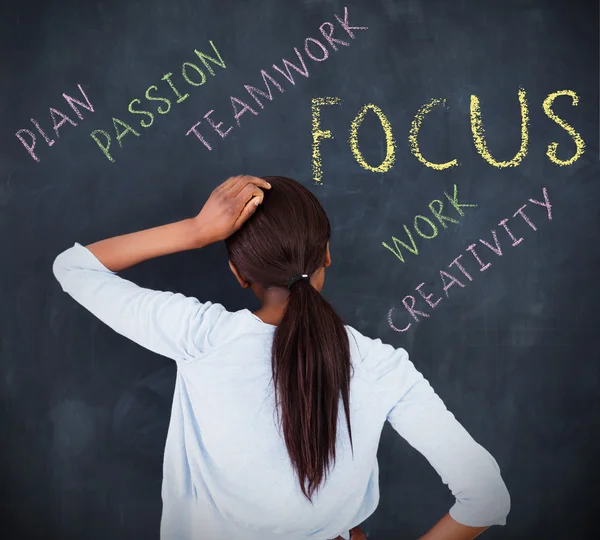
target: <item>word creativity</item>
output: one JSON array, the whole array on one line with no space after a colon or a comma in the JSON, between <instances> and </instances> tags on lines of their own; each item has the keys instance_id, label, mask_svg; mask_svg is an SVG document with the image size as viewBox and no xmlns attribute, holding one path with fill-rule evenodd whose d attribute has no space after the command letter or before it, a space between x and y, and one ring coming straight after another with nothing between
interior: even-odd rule
<instances>
[{"instance_id":1,"label":"word creativity","mask_svg":"<svg viewBox=\"0 0 600 540\"><path fill-rule=\"evenodd\" d=\"M466 282L473 282L472 269L466 269L466 261L459 262L464 254L459 254L446 268L455 270L461 274L453 275L447 270L439 270L440 279L443 293L449 299L449 291L454 285L464 289ZM420 322L419 317L429 318L430 314L422 310L427 308L422 307L416 308L417 297L413 295L405 295L402 301L403 306L410 317L416 322ZM495 229L490 230L493 243L479 238L480 244L500 258L503 254L502 244ZM425 302L432 311L442 301L442 297L433 300L434 293L427 293L423 291L424 281L414 288L420 297L419 302ZM479 244L473 243L465 249L472 256L468 259L472 264L474 260L479 266L479 271L483 272L492 266L492 262L484 262L476 250ZM552 221L552 207L548 195L547 190L544 186L542 190L544 201L529 199L532 204L546 208L547 220ZM523 237L517 239L506 223L510 220L506 217L497 224L504 229L511 242L511 247L515 247L524 241ZM524 204L513 214L513 218L520 217L533 231L537 231L537 227L524 211L528 204ZM393 331L406 332L412 325L412 321L402 328L398 328L393 321L394 307L388 311L388 322Z\"/></svg>"},{"instance_id":2,"label":"word creativity","mask_svg":"<svg viewBox=\"0 0 600 540\"><path fill-rule=\"evenodd\" d=\"M349 133L349 144L351 152L358 164L364 169L371 172L384 173L392 169L396 159L396 144L390 122L380 107L370 103L362 107L351 123ZM479 97L471 94L470 105L470 122L475 148L487 163L498 168L517 167L527 155L529 140L529 108L525 89L519 88L518 95L521 113L521 140L519 149L512 159L500 161L493 157L487 145ZM555 113L552 108L554 101L560 96L570 96L573 107L579 104L579 97L573 90L561 90L548 95L543 102L542 107L546 115L568 133L575 143L575 152L570 158L560 159L557 154L558 142L553 142L548 145L546 154L552 163L561 166L572 165L584 154L585 144L581 136L574 128ZM369 111L375 114L381 123L386 143L386 156L379 165L368 164L360 150L358 138L359 129ZM320 146L322 140L335 138L330 130L322 130L320 123L320 107L342 104L340 97L320 97L312 99L312 158L313 178L315 182L321 183L323 178L322 161ZM409 133L408 140L411 152L421 164L436 170L443 170L460 165L457 159L442 163L433 162L422 155L418 140L418 135L426 116L437 106L446 107L446 99L435 98L421 107L414 117Z\"/></svg>"},{"instance_id":3,"label":"word creativity","mask_svg":"<svg viewBox=\"0 0 600 540\"><path fill-rule=\"evenodd\" d=\"M312 37L306 38L304 42L304 51L306 56L314 62L322 62L329 58L329 50L324 43L328 44L332 51L337 52L339 47L348 47L351 43L333 35L335 30L333 23L325 21L319 28L323 41ZM265 90L247 84L243 86L245 91L261 110L265 108L263 100L273 101L273 91L270 84L281 93L284 93L283 80L278 81L264 69L260 73ZM303 56L297 47L294 47L297 63L282 59L283 69L273 63L272 69L288 81L293 87L296 83L292 70L303 77L309 78L310 74ZM234 120L238 127L241 127L240 119L246 112L256 117L260 112L238 97L230 96L230 101ZM223 121L217 121L210 116L215 112L212 108L203 116L205 123L223 139L227 136L234 126L223 127ZM354 30L368 30L366 26L350 26L348 19L348 10L345 6L343 20L335 13L335 17L341 28L351 40L355 39ZM187 131L186 136L193 133L200 142L210 151L212 147L205 134L201 133L200 126L204 122L200 119Z\"/></svg>"}]
</instances>

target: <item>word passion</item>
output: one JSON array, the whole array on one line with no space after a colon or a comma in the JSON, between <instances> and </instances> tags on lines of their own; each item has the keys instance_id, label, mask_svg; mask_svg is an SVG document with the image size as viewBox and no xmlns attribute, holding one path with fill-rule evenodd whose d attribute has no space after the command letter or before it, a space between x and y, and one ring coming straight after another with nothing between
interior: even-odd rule
<instances>
[{"instance_id":1,"label":"word passion","mask_svg":"<svg viewBox=\"0 0 600 540\"><path fill-rule=\"evenodd\" d=\"M447 270L440 270L439 274L443 292L448 299L450 290L454 285L464 289L466 282L473 281L473 277L467 268L465 268L466 262L459 260L464 256L460 254L446 267L461 274L453 275ZM419 317L429 318L430 314L421 310L430 308L432 311L442 301L442 297L433 300L434 293L428 294L422 290L426 282L421 282L415 289L420 297L419 301L427 303L428 308L416 307L417 298L412 295L407 295L403 298L402 303L407 313L414 321L419 322ZM480 244L499 257L503 256L502 244L495 229L490 230L493 243L479 238ZM492 262L484 262L475 248L480 246L474 242L465 249L471 256L470 260L472 265L473 259L479 266L479 271L483 272L492 266ZM552 221L552 207L548 195L547 190L544 186L542 190L544 201L529 199L536 207L545 207L548 221ZM507 224L510 219L504 218L498 224L506 233L511 242L511 248L523 243L523 236L517 239ZM537 231L537 227L525 212L526 203L513 214L513 218L520 217L533 231ZM396 308L392 307L388 313L388 322L393 331L404 332L411 327L412 321L402 328L398 328L395 324L392 317Z\"/></svg>"},{"instance_id":2,"label":"word passion","mask_svg":"<svg viewBox=\"0 0 600 540\"><path fill-rule=\"evenodd\" d=\"M394 165L396 158L396 146L391 124L381 108L371 103L363 106L350 124L349 145L356 162L365 170L378 173L388 172ZM511 160L499 161L493 157L487 145L479 97L472 95L470 99L470 121L474 144L478 152L490 165L500 168L518 166L527 154L529 139L529 108L525 89L519 88L518 95L521 113L521 142L519 150ZM585 143L579 133L569 124L555 113L552 108L554 101L560 96L570 96L574 107L579 104L579 97L573 90L561 90L548 95L543 102L542 107L546 115L567 132L574 142L576 147L575 153L568 159L562 159L557 156L558 142L553 142L548 145L546 154L553 163L560 166L571 165L581 157L585 148ZM386 142L386 156L379 165L368 164L360 150L358 137L359 129L369 111L373 112L381 123ZM339 105L343 101L338 97L320 97L312 99L312 157L313 179L317 182L322 182L323 175L320 145L322 140L334 138L331 130L322 130L320 123L320 108L324 106ZM426 116L437 106L446 106L446 100L435 98L420 108L413 119L408 138L411 152L423 165L439 171L460 165L457 159L442 163L433 162L423 156L420 150L418 135Z\"/></svg>"},{"instance_id":3,"label":"word passion","mask_svg":"<svg viewBox=\"0 0 600 540\"><path fill-rule=\"evenodd\" d=\"M264 86L264 90L250 85L244 85L245 90L261 109L265 109L262 99L273 100L273 93L270 84L280 92L284 92L283 86L271 74L261 69L260 73ZM283 58L283 69L274 64L273 69L295 87L295 81L291 69L301 76L308 78L310 74L304 59L298 48L294 47L298 65ZM307 37L304 42L304 51L307 57L316 62L324 62L329 56L329 50L323 42L313 37ZM331 47L332 51L337 52L338 46L345 47L350 46L349 42L334 36L335 26L330 22L326 21L320 25L319 29L323 41ZM238 127L241 127L240 118L247 113L256 116L260 113L244 101L234 96L230 96L233 118ZM351 40L355 39L354 30L368 30L367 26L350 26L348 18L348 10L345 6L343 19L335 13L335 17L341 28ZM235 126L223 127L223 121L217 123L211 116L215 111L211 109L203 117L209 125L223 140ZM201 119L187 131L186 136L193 133L196 137L208 150L212 150L212 144L206 140L206 135L200 132ZM346 40L346 35L342 34Z\"/></svg>"},{"instance_id":4,"label":"word passion","mask_svg":"<svg viewBox=\"0 0 600 540\"><path fill-rule=\"evenodd\" d=\"M156 85L151 85L145 90L144 97L147 103L142 104L140 98L135 98L129 102L127 110L133 115L138 115L146 117L138 121L140 127L146 129L153 125L155 118L154 114L165 115L171 110L171 99L156 94L159 90ZM190 87L201 87L207 82L207 76L198 65L191 62L184 62L181 67L181 76ZM194 52L206 70L214 77L215 72L209 62L224 69L226 65L213 42L209 41L216 58L194 49ZM111 135L106 131L97 129L90 134L107 159L114 163L115 159L110 151L111 145ZM131 125L114 116L112 120L117 142L123 149L123 138L130 133L136 136L141 135ZM189 93L182 94L171 79L174 73L170 72L161 77L161 81L165 81L176 99L175 104L181 103L189 97ZM156 106L154 113L150 110L150 102L159 102L163 104Z\"/></svg>"},{"instance_id":5,"label":"word passion","mask_svg":"<svg viewBox=\"0 0 600 540\"><path fill-rule=\"evenodd\" d=\"M199 87L206 83L207 77L203 70L196 64L189 62L184 62L181 67L181 76L191 87ZM139 125L146 129L153 125L155 118L154 113L138 98L134 98L129 103L127 109L130 114L145 117L139 121ZM144 96L148 103L153 102L159 102L155 112L161 115L166 115L171 109L173 97L169 98L155 94L160 91L157 85L151 85L146 89ZM111 152L112 137L106 130L96 129L90 135L108 160L114 163L115 160ZM215 72L209 62L223 68L227 67L213 42L209 41L217 59L194 48L194 52L204 67L214 77ZM33 159L37 162L41 161L34 151L36 146L36 136L30 129L20 129L15 134ZM85 103L66 94L62 94L64 98L80 120L84 118L78 106L94 113L93 105L79 84L79 89L85 100ZM111 117L117 142L123 149L123 139L127 134L140 135L130 124L116 117ZM50 113L56 138L60 137L59 130L66 123L77 127L77 123L66 114L55 108L49 108ZM173 72L168 72L160 78L173 93L178 104L184 101L189 97L189 93L182 94L172 80ZM31 122L49 147L56 143L42 128L37 120L31 118Z\"/></svg>"},{"instance_id":6,"label":"word passion","mask_svg":"<svg viewBox=\"0 0 600 540\"><path fill-rule=\"evenodd\" d=\"M155 123L155 114L166 115L171 109L173 100L177 105L186 100L190 95L186 90L180 91L183 83L174 80L173 72L168 72L159 79L165 82L162 92L157 85L150 85L144 93L145 102L136 97L129 102L127 110L130 114L143 117L137 121L140 127L146 129ZM265 90L249 85L244 85L245 90L261 109L265 108L261 98L273 101L273 94L270 84L280 92L284 92L283 86L271 75L262 69L260 73L265 86ZM307 79L310 75L303 57L298 48L293 48L298 60L298 65L283 58L283 69L273 63L273 69L294 86L295 82L291 69ZM184 62L181 67L181 77L187 84L186 88L203 86L207 81L207 76L198 64L190 62ZM307 37L304 43L304 51L307 57L316 62L321 62L329 58L329 49L317 38ZM128 135L140 136L132 119L125 122L120 118L112 117L115 138L120 148L123 148L123 139ZM226 64L213 42L209 41L214 52L215 58L194 48L195 54L208 73L214 77L216 73L210 63L225 69ZM90 135L107 159L113 164L116 160L111 149L112 137L108 130L96 129ZM334 51L338 51L338 46L347 47L350 43L334 36L334 25L327 21L320 25L319 29L323 39ZM235 121L240 128L240 117L247 112L255 116L259 112L238 97L230 96ZM343 19L335 13L335 17L343 31L354 41L354 31L368 29L368 27L350 25L347 8L345 6ZM233 127L222 128L223 122L216 122L211 116L215 110L210 110L203 117L208 125L222 138L226 137ZM29 130L19 130L17 136L35 160L40 161L32 152L35 145L35 135ZM208 150L212 150L212 146L198 128L203 121L199 121L187 131L186 136L193 133ZM52 108L50 113L60 115L62 119L58 124L53 116L55 130L58 137L58 129L66 122L76 125L69 117ZM49 145L53 144L35 121L31 120ZM65 96L71 106L74 101L82 106L81 102ZM22 134L28 135L31 139L28 145ZM174 95L165 96L163 91L170 91ZM91 105L86 96L91 111ZM78 117L82 118L77 110Z\"/></svg>"}]
</instances>

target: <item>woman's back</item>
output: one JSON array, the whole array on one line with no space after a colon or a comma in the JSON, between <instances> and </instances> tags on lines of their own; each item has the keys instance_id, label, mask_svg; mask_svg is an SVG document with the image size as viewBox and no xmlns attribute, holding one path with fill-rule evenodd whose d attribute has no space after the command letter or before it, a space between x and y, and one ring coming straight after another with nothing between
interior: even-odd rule
<instances>
[{"instance_id":1,"label":"woman's back","mask_svg":"<svg viewBox=\"0 0 600 540\"><path fill-rule=\"evenodd\" d=\"M187 499L192 493L214 507L218 513L247 528L260 530L263 539L272 532L286 537L331 538L348 528L347 523L359 523L372 513L377 503L376 490L369 493L375 499L364 501L370 482L377 482L376 453L380 434L386 415L384 406L356 353L352 355L354 367L351 388L351 417L354 440L354 458L351 449L343 415L339 415L336 461L325 482L314 496L312 505L302 493L283 441L275 412L270 353L274 327L265 324L246 309L236 313L222 312L218 325L208 332L202 357L179 365L173 417L181 420L170 425L166 456L171 444L174 450L184 445L187 461L165 463L165 478L171 497L177 493ZM177 483L167 482L167 478L177 479Z\"/></svg>"},{"instance_id":2,"label":"woman's back","mask_svg":"<svg viewBox=\"0 0 600 540\"><path fill-rule=\"evenodd\" d=\"M270 353L275 327L264 323L249 311L228 312L217 303L209 308L217 324L198 335L202 357L179 363L172 418L166 445L163 494L167 489L170 512L163 513L163 533L166 538L189 538L200 527L220 538L253 538L252 531L256 531L256 538L332 538L363 521L376 509L379 500L377 450L383 425L388 418L409 442L415 445L439 471L457 492L462 492L466 500L454 508L461 517L480 510L478 501L468 501L474 490L479 494L483 489L488 500L502 500L502 486L493 478L498 466L493 458L467 434L409 360L406 352L366 337L347 326L351 348L352 370L350 405L353 445L351 449L343 415L339 415L335 463L311 503L304 496L290 462L275 411ZM457 460L448 460L447 451L439 446L440 427L453 443ZM461 470L452 470L466 461L485 476L467 478Z\"/></svg>"},{"instance_id":3,"label":"woman's back","mask_svg":"<svg viewBox=\"0 0 600 540\"><path fill-rule=\"evenodd\" d=\"M320 293L326 268L329 264L329 222L317 199L295 181L278 177L269 204L226 241L232 270L243 287L251 286L263 304L256 315L247 310L229 312L221 305L174 293L143 288L118 276L117 270L152 254L172 251L172 242L187 246L178 233L189 234L189 226L168 225L157 231L159 247L143 245L153 234L147 232L105 241L94 247L115 270L111 270L89 249L77 243L57 257L52 270L64 290L112 329L146 348L174 360L178 369L163 468L161 540L229 540L326 540L346 533L374 512L379 498L376 452L385 420L430 462L457 499L449 514L458 523L475 527L503 524L511 501L495 461L454 418L402 349L395 349L346 326ZM199 228L204 230L212 220L237 218L229 204L246 203L257 187L235 177L215 190L211 219L204 217Z\"/></svg>"}]
</instances>

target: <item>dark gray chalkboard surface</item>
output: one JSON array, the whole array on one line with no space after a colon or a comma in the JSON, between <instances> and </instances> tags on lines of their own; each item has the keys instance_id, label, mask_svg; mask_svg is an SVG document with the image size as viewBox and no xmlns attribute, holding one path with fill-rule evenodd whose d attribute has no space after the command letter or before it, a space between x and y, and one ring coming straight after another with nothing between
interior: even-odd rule
<instances>
[{"instance_id":1,"label":"dark gray chalkboard surface","mask_svg":"<svg viewBox=\"0 0 600 540\"><path fill-rule=\"evenodd\" d=\"M300 180L317 194L332 220L332 262L324 293L348 323L370 336L404 348L467 430L497 458L513 500L507 526L489 529L485 538L543 539L593 538L600 504L600 316L600 168L598 160L598 2L544 0L260 1L121 0L61 1L5 1L0 16L2 52L0 214L2 250L0 420L2 456L0 536L5 539L158 539L162 453L174 383L175 364L116 335L61 291L50 270L54 256L77 241L81 244L195 215L216 185L234 174L285 175ZM371 539L417 538L448 510L453 498L429 464L388 427L380 444L381 503L364 527ZM227 267L223 244L162 258L128 269L123 275L146 287L175 291L224 304L230 310L256 307L254 298L237 286Z\"/></svg>"}]
</instances>

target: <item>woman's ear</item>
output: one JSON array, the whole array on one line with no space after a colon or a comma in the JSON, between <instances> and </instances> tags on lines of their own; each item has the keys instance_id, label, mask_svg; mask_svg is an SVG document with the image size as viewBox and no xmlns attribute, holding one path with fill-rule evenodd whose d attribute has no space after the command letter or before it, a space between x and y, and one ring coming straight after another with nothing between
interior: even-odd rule
<instances>
[{"instance_id":1,"label":"woman's ear","mask_svg":"<svg viewBox=\"0 0 600 540\"><path fill-rule=\"evenodd\" d=\"M239 273L237 269L229 259L228 263L231 270L234 275L242 288L248 288L250 285Z\"/></svg>"},{"instance_id":2,"label":"woman's ear","mask_svg":"<svg viewBox=\"0 0 600 540\"><path fill-rule=\"evenodd\" d=\"M328 240L326 252L325 263L324 265L326 268L330 266L331 264L331 258L329 246L329 242Z\"/></svg>"}]
</instances>

